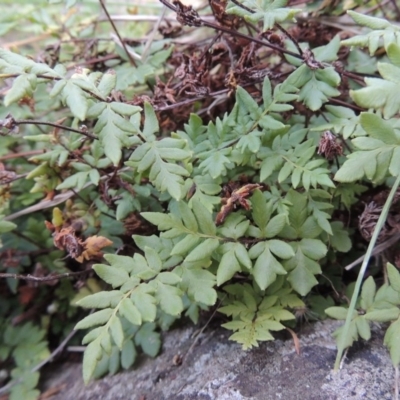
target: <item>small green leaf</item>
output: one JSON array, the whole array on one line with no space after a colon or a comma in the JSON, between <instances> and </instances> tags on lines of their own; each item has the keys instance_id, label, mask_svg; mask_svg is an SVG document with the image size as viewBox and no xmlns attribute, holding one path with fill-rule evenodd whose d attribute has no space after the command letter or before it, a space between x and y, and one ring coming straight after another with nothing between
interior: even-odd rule
<instances>
[{"instance_id":1,"label":"small green leaf","mask_svg":"<svg viewBox=\"0 0 400 400\"><path fill-rule=\"evenodd\" d=\"M198 224L202 233L212 236L216 236L216 227L211 214L200 202L200 201L197 200L192 203L194 213Z\"/></svg>"},{"instance_id":2,"label":"small green leaf","mask_svg":"<svg viewBox=\"0 0 400 400\"><path fill-rule=\"evenodd\" d=\"M121 300L123 296L122 292L118 290L107 291L103 291L93 294L86 296L77 302L76 304L81 307L88 308L98 308L115 307Z\"/></svg>"},{"instance_id":3,"label":"small green leaf","mask_svg":"<svg viewBox=\"0 0 400 400\"><path fill-rule=\"evenodd\" d=\"M276 280L277 274L282 275L288 274L282 266L271 253L267 245L263 252L258 256L257 260L254 265L253 270L253 275L256 282L261 289L261 290L265 290L269 286Z\"/></svg>"},{"instance_id":4,"label":"small green leaf","mask_svg":"<svg viewBox=\"0 0 400 400\"><path fill-rule=\"evenodd\" d=\"M218 239L213 238L209 238L204 241L192 250L187 256L184 260L185 263L191 263L209 258L214 251L218 248L219 244L220 244Z\"/></svg>"},{"instance_id":5,"label":"small green leaf","mask_svg":"<svg viewBox=\"0 0 400 400\"><path fill-rule=\"evenodd\" d=\"M284 262L286 269L293 269L287 278L294 290L303 296L310 292L311 288L317 284L318 282L313 275L321 273L321 269L318 263L304 254L300 243L293 246L297 247L295 256L289 260Z\"/></svg>"},{"instance_id":6,"label":"small green leaf","mask_svg":"<svg viewBox=\"0 0 400 400\"><path fill-rule=\"evenodd\" d=\"M362 338L365 340L369 340L371 336L371 331L370 326L368 322L364 317L365 316L361 316L355 319L357 329L360 336Z\"/></svg>"},{"instance_id":7,"label":"small green leaf","mask_svg":"<svg viewBox=\"0 0 400 400\"><path fill-rule=\"evenodd\" d=\"M4 98L4 104L6 108L11 104L18 101L22 98L26 96L31 97L35 85L36 79L35 75L26 74L22 74L15 79L11 88L7 93Z\"/></svg>"},{"instance_id":8,"label":"small green leaf","mask_svg":"<svg viewBox=\"0 0 400 400\"><path fill-rule=\"evenodd\" d=\"M365 319L378 322L387 322L396 320L399 316L400 314L400 310L396 307L391 307L393 308L375 310L367 313L364 316Z\"/></svg>"},{"instance_id":9,"label":"small green leaf","mask_svg":"<svg viewBox=\"0 0 400 400\"><path fill-rule=\"evenodd\" d=\"M130 143L129 141L130 137L136 134L136 130L133 125L119 114L114 111L111 104L107 104L103 111L101 113L94 128L94 132L97 133L100 140L103 146L105 154L113 163L116 167L121 159L122 155L122 147Z\"/></svg>"},{"instance_id":10,"label":"small green leaf","mask_svg":"<svg viewBox=\"0 0 400 400\"><path fill-rule=\"evenodd\" d=\"M65 86L63 87L62 92L63 99L70 109L73 115L82 121L85 120L88 107L88 103L87 98L82 88L75 84L75 83L72 79L67 81Z\"/></svg>"},{"instance_id":11,"label":"small green leaf","mask_svg":"<svg viewBox=\"0 0 400 400\"><path fill-rule=\"evenodd\" d=\"M137 354L136 349L134 345L132 340L129 340L125 341L121 350L121 366L125 369L129 369L134 363L136 359Z\"/></svg>"},{"instance_id":12,"label":"small green leaf","mask_svg":"<svg viewBox=\"0 0 400 400\"><path fill-rule=\"evenodd\" d=\"M145 247L145 253L146 259L150 267L151 268L156 271L160 271L162 267L162 262L157 252L153 249L149 247Z\"/></svg>"},{"instance_id":13,"label":"small green leaf","mask_svg":"<svg viewBox=\"0 0 400 400\"><path fill-rule=\"evenodd\" d=\"M104 97L109 96L112 90L115 88L117 77L114 71L110 70L103 74L99 83L97 86L97 88L101 93Z\"/></svg>"},{"instance_id":14,"label":"small green leaf","mask_svg":"<svg viewBox=\"0 0 400 400\"><path fill-rule=\"evenodd\" d=\"M133 303L131 299L125 298L121 301L121 302L119 306L119 313L134 325L139 325L139 327L142 323L142 318L140 313L136 306Z\"/></svg>"},{"instance_id":15,"label":"small green leaf","mask_svg":"<svg viewBox=\"0 0 400 400\"><path fill-rule=\"evenodd\" d=\"M181 278L179 276L172 272L162 272L158 274L157 279L161 282L165 284L172 285L174 285L180 282L181 280Z\"/></svg>"},{"instance_id":16,"label":"small green leaf","mask_svg":"<svg viewBox=\"0 0 400 400\"><path fill-rule=\"evenodd\" d=\"M331 226L333 234L330 240L332 247L336 250L342 252L346 252L350 251L352 247L352 243L350 238L349 233L344 227L342 221L331 221Z\"/></svg>"},{"instance_id":17,"label":"small green leaf","mask_svg":"<svg viewBox=\"0 0 400 400\"><path fill-rule=\"evenodd\" d=\"M129 273L134 269L134 265L135 265L132 257L113 254L105 254L104 257L113 267L125 269L124 270ZM92 267L94 268L96 267L101 264L96 264Z\"/></svg>"},{"instance_id":18,"label":"small green leaf","mask_svg":"<svg viewBox=\"0 0 400 400\"><path fill-rule=\"evenodd\" d=\"M384 339L384 343L389 349L393 365L397 368L400 363L400 321L399 319L392 323L386 332Z\"/></svg>"},{"instance_id":19,"label":"small green leaf","mask_svg":"<svg viewBox=\"0 0 400 400\"><path fill-rule=\"evenodd\" d=\"M217 285L219 286L232 278L236 272L240 271L240 265L235 255L235 251L234 247L230 247L230 249L224 253L219 264L217 274Z\"/></svg>"},{"instance_id":20,"label":"small green leaf","mask_svg":"<svg viewBox=\"0 0 400 400\"><path fill-rule=\"evenodd\" d=\"M357 24L364 26L366 26L374 30L383 29L387 28L391 26L390 22L389 22L385 19L373 17L350 10L348 10L347 13Z\"/></svg>"},{"instance_id":21,"label":"small green leaf","mask_svg":"<svg viewBox=\"0 0 400 400\"><path fill-rule=\"evenodd\" d=\"M252 263L249 256L247 251L244 245L240 243L236 243L235 246L234 251L235 249L235 255L240 264L249 269L253 268L252 267Z\"/></svg>"},{"instance_id":22,"label":"small green leaf","mask_svg":"<svg viewBox=\"0 0 400 400\"><path fill-rule=\"evenodd\" d=\"M370 276L364 283L362 288L361 295L361 306L364 310L368 310L372 305L373 304L376 291L376 285L372 276Z\"/></svg>"},{"instance_id":23,"label":"small green leaf","mask_svg":"<svg viewBox=\"0 0 400 400\"><path fill-rule=\"evenodd\" d=\"M102 352L99 340L95 340L89 344L86 348L84 353L82 369L83 371L83 379L86 385L88 384L93 375L95 369L98 363L101 358Z\"/></svg>"},{"instance_id":24,"label":"small green leaf","mask_svg":"<svg viewBox=\"0 0 400 400\"><path fill-rule=\"evenodd\" d=\"M183 305L181 297L181 292L178 288L163 283L157 279L156 284L156 290L155 296L158 301L160 306L163 311L170 315L175 316L179 316L183 310Z\"/></svg>"},{"instance_id":25,"label":"small green leaf","mask_svg":"<svg viewBox=\"0 0 400 400\"><path fill-rule=\"evenodd\" d=\"M151 323L147 323L141 327L139 331L135 334L135 342L142 347L143 352L151 357L155 357L158 353L161 347L160 333L154 332L155 324Z\"/></svg>"},{"instance_id":26,"label":"small green leaf","mask_svg":"<svg viewBox=\"0 0 400 400\"><path fill-rule=\"evenodd\" d=\"M199 268L186 268L183 266L178 266L174 271L177 275L181 276L182 280L180 287L187 292L190 297L194 298L195 301L207 305L215 305L217 298L217 294L214 288L216 280L216 277L210 272L206 270Z\"/></svg>"},{"instance_id":27,"label":"small green leaf","mask_svg":"<svg viewBox=\"0 0 400 400\"><path fill-rule=\"evenodd\" d=\"M302 239L300 242L300 246L303 253L305 255L310 258L314 260L318 260L324 257L326 254L328 250L326 246L321 240L315 239Z\"/></svg>"},{"instance_id":28,"label":"small green leaf","mask_svg":"<svg viewBox=\"0 0 400 400\"><path fill-rule=\"evenodd\" d=\"M197 235L193 235L189 234L176 244L171 251L171 255L185 255L189 253L200 241L201 240Z\"/></svg>"},{"instance_id":29,"label":"small green leaf","mask_svg":"<svg viewBox=\"0 0 400 400\"><path fill-rule=\"evenodd\" d=\"M396 292L400 292L400 274L397 268L394 267L391 263L387 263L387 272L390 284L390 285Z\"/></svg>"},{"instance_id":30,"label":"small green leaf","mask_svg":"<svg viewBox=\"0 0 400 400\"><path fill-rule=\"evenodd\" d=\"M287 259L293 257L295 254L292 247L288 244L287 243L280 240L269 240L268 243L269 248L271 252L275 254L277 256L283 259Z\"/></svg>"},{"instance_id":31,"label":"small green leaf","mask_svg":"<svg viewBox=\"0 0 400 400\"><path fill-rule=\"evenodd\" d=\"M129 278L128 273L124 269L106 265L102 264L97 264L93 266L93 268L99 277L103 280L109 284L114 288L122 286Z\"/></svg>"},{"instance_id":32,"label":"small green leaf","mask_svg":"<svg viewBox=\"0 0 400 400\"><path fill-rule=\"evenodd\" d=\"M326 309L325 312L329 317L340 320L345 320L347 316L348 310L347 308L341 307L330 307Z\"/></svg>"},{"instance_id":33,"label":"small green leaf","mask_svg":"<svg viewBox=\"0 0 400 400\"><path fill-rule=\"evenodd\" d=\"M97 325L102 325L108 322L113 313L113 309L109 308L108 308L101 310L87 316L79 322L76 325L74 329L78 330L79 329L85 329L90 328Z\"/></svg>"},{"instance_id":34,"label":"small green leaf","mask_svg":"<svg viewBox=\"0 0 400 400\"><path fill-rule=\"evenodd\" d=\"M150 322L154 321L156 317L157 308L155 304L157 300L153 296L147 293L146 293L139 290L132 293L131 298L137 308L141 312L142 320Z\"/></svg>"},{"instance_id":35,"label":"small green leaf","mask_svg":"<svg viewBox=\"0 0 400 400\"><path fill-rule=\"evenodd\" d=\"M255 23L263 21L263 32L273 28L276 23L280 23L289 20L293 19L295 14L301 11L301 9L293 9L285 7L287 3L287 0L275 1L265 1L261 2L252 0L245 0L242 2L245 7L238 6L234 3L228 3L227 13L237 15L244 18L247 21Z\"/></svg>"},{"instance_id":36,"label":"small green leaf","mask_svg":"<svg viewBox=\"0 0 400 400\"><path fill-rule=\"evenodd\" d=\"M137 113L141 111L140 107L127 104L126 103L112 102L110 105L111 109L117 113L121 115L130 116Z\"/></svg>"},{"instance_id":37,"label":"small green leaf","mask_svg":"<svg viewBox=\"0 0 400 400\"><path fill-rule=\"evenodd\" d=\"M271 218L266 227L266 236L267 238L271 238L276 236L281 232L285 225L287 221L287 216L284 214L280 214Z\"/></svg>"},{"instance_id":38,"label":"small green leaf","mask_svg":"<svg viewBox=\"0 0 400 400\"><path fill-rule=\"evenodd\" d=\"M115 343L121 351L123 345L124 339L124 335L122 326L121 321L115 314L110 320L109 323L109 328L111 332L112 337Z\"/></svg>"},{"instance_id":39,"label":"small green leaf","mask_svg":"<svg viewBox=\"0 0 400 400\"><path fill-rule=\"evenodd\" d=\"M360 114L360 121L361 125L370 137L380 140L387 144L400 145L400 137L397 136L392 126L386 121L377 115L370 113L364 112Z\"/></svg>"},{"instance_id":40,"label":"small green leaf","mask_svg":"<svg viewBox=\"0 0 400 400\"><path fill-rule=\"evenodd\" d=\"M145 102L144 107L145 119L143 131L143 135L145 136L146 140L153 141L155 137L154 134L159 131L159 126L157 117L152 106L147 102Z\"/></svg>"},{"instance_id":41,"label":"small green leaf","mask_svg":"<svg viewBox=\"0 0 400 400\"><path fill-rule=\"evenodd\" d=\"M251 197L252 209L252 216L254 221L261 230L264 230L266 227L270 218L272 210L270 205L268 205L266 199L260 190L256 189Z\"/></svg>"},{"instance_id":42,"label":"small green leaf","mask_svg":"<svg viewBox=\"0 0 400 400\"><path fill-rule=\"evenodd\" d=\"M17 227L17 225L11 222L3 220L1 220L4 216L5 215L0 215L0 235L1 234L11 231Z\"/></svg>"}]
</instances>

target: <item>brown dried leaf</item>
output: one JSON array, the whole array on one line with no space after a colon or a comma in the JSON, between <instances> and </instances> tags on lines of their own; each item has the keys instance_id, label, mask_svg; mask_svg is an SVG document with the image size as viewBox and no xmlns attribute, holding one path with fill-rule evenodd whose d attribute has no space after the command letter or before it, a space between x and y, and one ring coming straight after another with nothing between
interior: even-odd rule
<instances>
[{"instance_id":1,"label":"brown dried leaf","mask_svg":"<svg viewBox=\"0 0 400 400\"><path fill-rule=\"evenodd\" d=\"M237 29L242 19L235 15L228 15L226 12L227 0L209 0L210 5L215 18L221 25L231 29Z\"/></svg>"},{"instance_id":2,"label":"brown dried leaf","mask_svg":"<svg viewBox=\"0 0 400 400\"><path fill-rule=\"evenodd\" d=\"M254 190L262 188L262 186L258 184L248 184L236 189L229 193L229 188L225 188L226 193L226 197L222 198L222 203L224 204L221 208L220 212L216 215L216 226L221 225L229 214L238 207L242 207L246 210L250 210L251 206L249 200L246 199L254 192Z\"/></svg>"},{"instance_id":3,"label":"brown dried leaf","mask_svg":"<svg viewBox=\"0 0 400 400\"><path fill-rule=\"evenodd\" d=\"M338 156L343 155L343 148L342 144L338 142L336 137L333 133L329 131L325 131L321 137L319 143L318 154L324 156L327 160L331 160Z\"/></svg>"},{"instance_id":4,"label":"brown dried leaf","mask_svg":"<svg viewBox=\"0 0 400 400\"><path fill-rule=\"evenodd\" d=\"M76 260L81 263L85 260L100 258L104 255L101 251L102 248L109 246L114 243L108 239L104 237L95 235L87 238L82 244L84 249L79 257L75 257Z\"/></svg>"},{"instance_id":5,"label":"brown dried leaf","mask_svg":"<svg viewBox=\"0 0 400 400\"><path fill-rule=\"evenodd\" d=\"M298 337L296 333L291 329L287 327L286 328L290 333L292 336L296 353L299 355L300 353L300 342Z\"/></svg>"},{"instance_id":6,"label":"brown dried leaf","mask_svg":"<svg viewBox=\"0 0 400 400\"><path fill-rule=\"evenodd\" d=\"M62 250L66 250L71 257L75 259L81 255L83 250L83 244L80 238L76 237L75 231L70 225L69 227L63 228L58 232L53 232L53 239L54 245L58 248Z\"/></svg>"},{"instance_id":7,"label":"brown dried leaf","mask_svg":"<svg viewBox=\"0 0 400 400\"><path fill-rule=\"evenodd\" d=\"M202 21L198 14L196 10L193 9L190 5L188 6L182 3L178 0L174 0L172 3L175 5L176 9L177 16L176 17L177 21L181 23L183 25L200 27L202 25Z\"/></svg>"},{"instance_id":8,"label":"brown dried leaf","mask_svg":"<svg viewBox=\"0 0 400 400\"><path fill-rule=\"evenodd\" d=\"M32 300L36 297L37 293L37 287L30 286L26 285L27 286L22 286L18 288L19 296L18 294L19 303L22 305L27 305L32 302Z\"/></svg>"}]
</instances>

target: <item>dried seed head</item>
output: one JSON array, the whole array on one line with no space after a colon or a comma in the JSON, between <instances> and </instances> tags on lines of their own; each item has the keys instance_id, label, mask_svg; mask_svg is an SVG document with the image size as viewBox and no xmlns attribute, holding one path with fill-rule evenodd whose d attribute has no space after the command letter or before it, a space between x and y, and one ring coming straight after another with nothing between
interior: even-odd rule
<instances>
[{"instance_id":1,"label":"dried seed head","mask_svg":"<svg viewBox=\"0 0 400 400\"><path fill-rule=\"evenodd\" d=\"M331 160L338 156L343 155L343 148L341 143L337 141L336 137L333 133L329 131L325 131L321 137L319 144L318 150L318 154L324 156L326 159Z\"/></svg>"}]
</instances>

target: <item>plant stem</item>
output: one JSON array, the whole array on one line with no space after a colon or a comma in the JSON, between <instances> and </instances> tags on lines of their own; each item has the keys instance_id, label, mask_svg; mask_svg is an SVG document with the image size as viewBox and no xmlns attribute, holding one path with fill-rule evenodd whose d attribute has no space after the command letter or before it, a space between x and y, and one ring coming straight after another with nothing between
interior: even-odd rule
<instances>
[{"instance_id":1,"label":"plant stem","mask_svg":"<svg viewBox=\"0 0 400 400\"><path fill-rule=\"evenodd\" d=\"M75 272L71 272L54 275L51 275L43 277L37 277L29 274L27 275L16 274L10 273L0 273L0 278L10 278L28 281L41 282L45 282L57 280L63 278L78 276L83 275L89 272L91 272L90 268L89 270L79 271Z\"/></svg>"},{"instance_id":2,"label":"plant stem","mask_svg":"<svg viewBox=\"0 0 400 400\"><path fill-rule=\"evenodd\" d=\"M114 31L122 45L130 61L131 65L135 66L136 68L136 64L125 43L119 33L113 20L112 20L110 15L104 3L104 0L99 0L100 4L108 19Z\"/></svg>"},{"instance_id":3,"label":"plant stem","mask_svg":"<svg viewBox=\"0 0 400 400\"><path fill-rule=\"evenodd\" d=\"M261 45L261 46L265 46L296 58L302 59L301 55L288 50L280 46L275 45L239 32L240 31L230 29L221 25L215 24L200 18L202 26L208 27L219 31L251 41ZM163 4L170 9L176 12L177 10L175 6L174 6L166 0L158 0Z\"/></svg>"},{"instance_id":4,"label":"plant stem","mask_svg":"<svg viewBox=\"0 0 400 400\"><path fill-rule=\"evenodd\" d=\"M374 230L371 240L369 244L360 270L357 279L346 318L342 333L338 339L338 351L334 368L337 372L339 368L342 357L345 347L346 339L349 333L351 322L362 283L368 264L372 254L380 232L387 218L393 199L400 184L400 173L397 177L395 182L385 203Z\"/></svg>"},{"instance_id":5,"label":"plant stem","mask_svg":"<svg viewBox=\"0 0 400 400\"><path fill-rule=\"evenodd\" d=\"M34 120L14 120L13 122L17 125L29 125L27 124L36 125L44 125L68 131L81 134L89 138L97 140L98 138L95 136L82 130L80 130L72 128L62 125L50 122Z\"/></svg>"}]
</instances>

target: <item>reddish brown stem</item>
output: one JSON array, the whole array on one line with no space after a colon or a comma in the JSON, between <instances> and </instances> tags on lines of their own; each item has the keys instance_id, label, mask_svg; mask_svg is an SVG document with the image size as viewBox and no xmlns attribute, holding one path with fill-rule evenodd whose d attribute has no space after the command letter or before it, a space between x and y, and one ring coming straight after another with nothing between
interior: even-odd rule
<instances>
[{"instance_id":1,"label":"reddish brown stem","mask_svg":"<svg viewBox=\"0 0 400 400\"><path fill-rule=\"evenodd\" d=\"M68 278L83 275L88 273L92 271L90 270L83 270L85 271L71 272L54 275L50 275L43 277L38 277L31 275L30 274L26 275L7 273L0 273L0 278L9 278L23 280L28 281L41 282L45 282L57 280L63 278Z\"/></svg>"}]
</instances>

